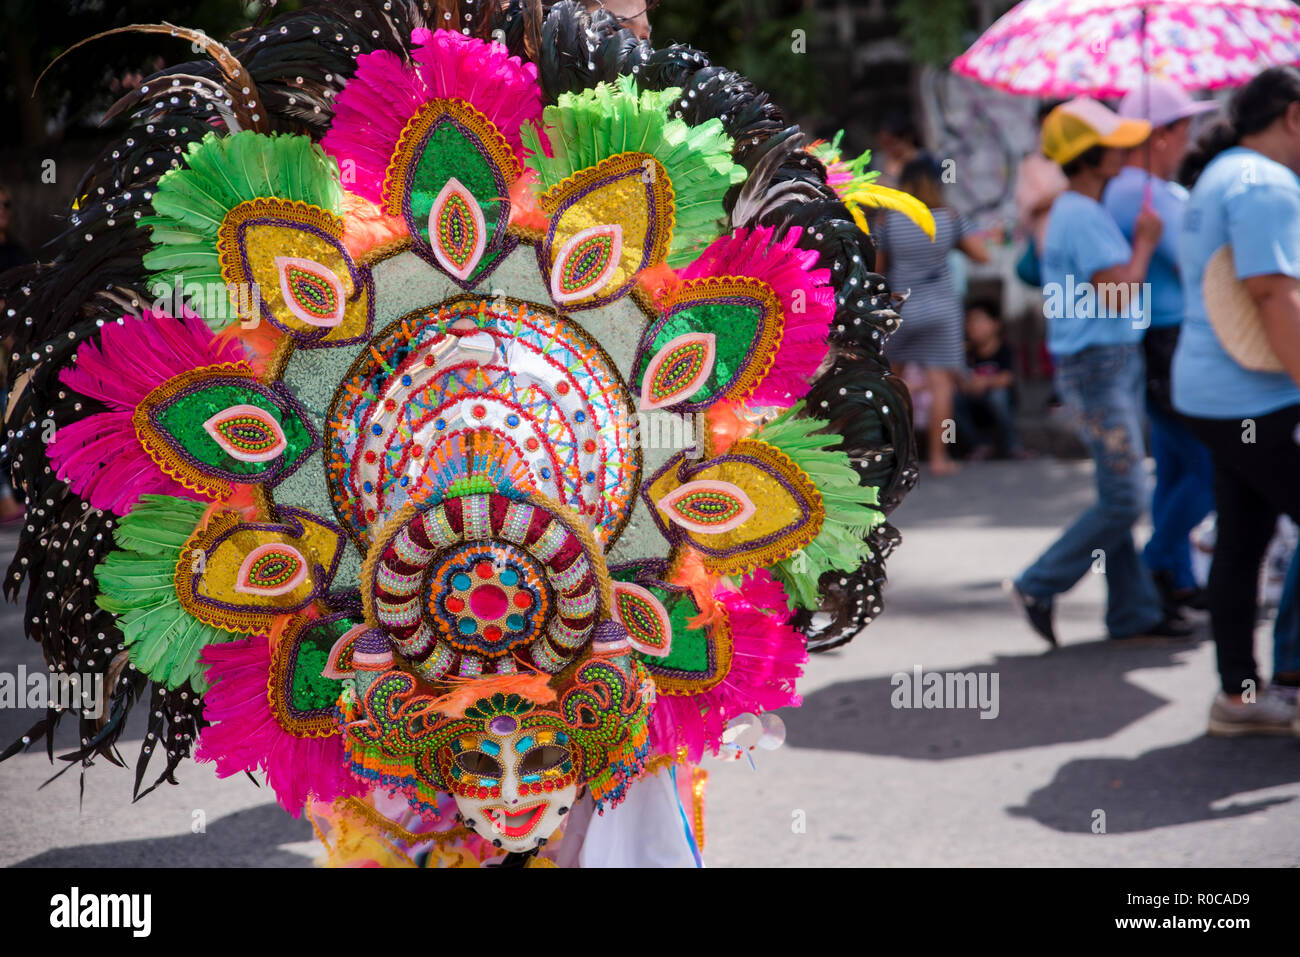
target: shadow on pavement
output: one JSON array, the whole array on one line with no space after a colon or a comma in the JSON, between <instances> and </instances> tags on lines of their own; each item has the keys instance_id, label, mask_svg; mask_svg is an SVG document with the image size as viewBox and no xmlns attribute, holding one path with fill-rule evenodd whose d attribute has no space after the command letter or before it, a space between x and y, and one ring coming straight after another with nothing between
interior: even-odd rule
<instances>
[{"instance_id":1,"label":"shadow on pavement","mask_svg":"<svg viewBox=\"0 0 1300 957\"><path fill-rule=\"evenodd\" d=\"M1220 739L1201 737L1173 746L1156 749L1134 758L1090 758L1071 761L1059 768L1053 781L1032 793L1025 806L1006 808L1010 815L1032 819L1059 832L1091 833L1096 810L1105 811L1105 833L1126 833L1198 821L1238 817L1293 800L1290 796L1251 798L1216 810L1211 804L1237 794L1294 783L1300 779L1300 744L1289 738Z\"/></svg>"},{"instance_id":2,"label":"shadow on pavement","mask_svg":"<svg viewBox=\"0 0 1300 957\"><path fill-rule=\"evenodd\" d=\"M919 759L941 760L1106 738L1164 706L1166 700L1127 681L1125 672L1175 666L1192 645L1180 644L1115 647L1116 642L1100 641L1072 644L1041 655L999 656L992 660L941 669L946 672L985 673L998 675L997 718L980 718L980 708L894 708L890 702L895 686L893 675L833 684L805 696L802 707L783 712L789 746ZM919 651L917 661L899 664L910 685L915 663L930 671Z\"/></svg>"},{"instance_id":3,"label":"shadow on pavement","mask_svg":"<svg viewBox=\"0 0 1300 957\"><path fill-rule=\"evenodd\" d=\"M306 818L292 819L274 802L233 813L209 822L205 833L56 848L16 863L14 867L305 867L312 863L302 855L281 849L280 845L310 840L315 836Z\"/></svg>"}]
</instances>

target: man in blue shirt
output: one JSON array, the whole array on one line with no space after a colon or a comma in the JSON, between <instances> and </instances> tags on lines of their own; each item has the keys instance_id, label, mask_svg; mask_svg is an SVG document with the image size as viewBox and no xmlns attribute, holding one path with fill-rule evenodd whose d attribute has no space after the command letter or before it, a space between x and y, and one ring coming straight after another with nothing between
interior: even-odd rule
<instances>
[{"instance_id":1,"label":"man in blue shirt","mask_svg":"<svg viewBox=\"0 0 1300 957\"><path fill-rule=\"evenodd\" d=\"M1105 572L1108 596L1106 624L1110 638L1185 637L1191 629L1166 615L1152 578L1137 556L1131 532L1147 498L1140 405L1144 379L1140 341L1150 321L1150 297L1142 287L1162 231L1160 218L1145 206L1135 219L1132 247L1101 203L1104 187L1121 169L1125 150L1141 143L1151 131L1149 122L1121 118L1094 99L1080 97L1056 107L1042 124L1043 153L1061 165L1070 186L1053 204L1041 257L1048 346L1056 362L1056 390L1075 417L1094 459L1098 498L1010 587L1038 634L1054 646L1053 608L1055 596L1071 589L1089 570Z\"/></svg>"},{"instance_id":2,"label":"man in blue shirt","mask_svg":"<svg viewBox=\"0 0 1300 957\"><path fill-rule=\"evenodd\" d=\"M1187 149L1192 116L1218 108L1213 101L1194 101L1176 82L1152 77L1125 97L1119 108L1119 116L1151 121L1153 131L1146 143L1130 152L1125 166L1105 188L1103 203L1130 242L1141 207L1148 202L1163 222L1163 233L1152 257L1146 281L1150 291L1150 325L1142 341L1146 370L1146 407L1150 425L1151 452L1156 465L1156 482L1151 501L1153 531L1142 556L1160 591L1167 611L1176 615L1179 605L1204 607L1204 598L1192 574L1190 532L1214 509L1213 466L1208 449L1196 438L1173 408L1171 399L1170 366L1183 319L1184 301L1178 265L1178 244L1188 192L1172 181Z\"/></svg>"}]
</instances>

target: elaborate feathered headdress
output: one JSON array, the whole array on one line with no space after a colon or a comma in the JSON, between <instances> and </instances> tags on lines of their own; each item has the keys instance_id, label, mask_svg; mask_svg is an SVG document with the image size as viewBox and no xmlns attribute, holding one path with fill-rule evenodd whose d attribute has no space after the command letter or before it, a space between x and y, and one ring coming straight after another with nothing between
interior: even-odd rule
<instances>
[{"instance_id":1,"label":"elaborate feathered headdress","mask_svg":"<svg viewBox=\"0 0 1300 957\"><path fill-rule=\"evenodd\" d=\"M393 790L433 826L447 814L445 798L489 800L504 787L541 795L585 784L602 809L617 804L649 763L692 761L720 747L728 721L799 702L795 686L808 650L847 641L879 612L884 559L898 538L884 517L916 478L907 394L881 356L896 317L856 210L870 191L853 170L833 174L760 90L681 44L657 50L569 1L554 5L395 1L378 5L311 1L224 46L202 38L212 63L186 63L150 78L114 109L126 128L86 175L57 258L11 279L4 333L15 338L6 452L33 507L5 588L12 599L27 580L25 623L56 669L107 675L104 718L83 720L80 760L110 758L132 702L149 692L150 733L136 766L138 792L152 753L165 754L162 782L193 749L225 774L261 768L287 810ZM531 825L489 808L488 816L520 841ZM65 716L53 710L9 754Z\"/></svg>"}]
</instances>

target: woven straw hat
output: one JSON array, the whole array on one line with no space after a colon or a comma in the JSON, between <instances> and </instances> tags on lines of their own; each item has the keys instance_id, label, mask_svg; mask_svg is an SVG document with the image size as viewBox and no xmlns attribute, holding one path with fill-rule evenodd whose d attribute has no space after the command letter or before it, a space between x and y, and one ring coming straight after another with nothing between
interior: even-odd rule
<instances>
[{"instance_id":1,"label":"woven straw hat","mask_svg":"<svg viewBox=\"0 0 1300 957\"><path fill-rule=\"evenodd\" d=\"M1202 279L1202 291L1211 326L1223 349L1236 361L1247 369L1264 372L1282 372L1283 367L1268 341L1257 306L1241 281L1236 277L1231 247L1225 244L1215 251L1208 263Z\"/></svg>"}]
</instances>

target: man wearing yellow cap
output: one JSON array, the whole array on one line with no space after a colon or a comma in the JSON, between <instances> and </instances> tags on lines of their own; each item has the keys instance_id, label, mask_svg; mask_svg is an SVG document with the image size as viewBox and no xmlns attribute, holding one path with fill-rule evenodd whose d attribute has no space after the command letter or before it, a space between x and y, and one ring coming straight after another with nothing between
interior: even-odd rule
<instances>
[{"instance_id":1,"label":"man wearing yellow cap","mask_svg":"<svg viewBox=\"0 0 1300 957\"><path fill-rule=\"evenodd\" d=\"M1109 636L1120 640L1142 636L1185 637L1190 629L1180 621L1167 618L1154 583L1135 550L1132 529L1147 500L1141 410L1145 370L1139 344L1148 323L1142 286L1163 228L1159 216L1145 207L1135 220L1132 246L1101 203L1104 186L1122 169L1126 149L1139 145L1151 132L1148 121L1121 118L1096 100L1080 97L1056 107L1043 122L1042 151L1061 166L1070 186L1051 207L1041 260L1048 346L1056 363L1055 383L1059 396L1078 419L1082 436L1094 458L1098 499L1010 587L1038 634L1055 646L1054 597L1069 590L1090 570L1105 571L1108 595L1106 623Z\"/></svg>"}]
</instances>

